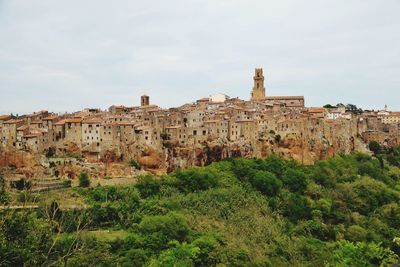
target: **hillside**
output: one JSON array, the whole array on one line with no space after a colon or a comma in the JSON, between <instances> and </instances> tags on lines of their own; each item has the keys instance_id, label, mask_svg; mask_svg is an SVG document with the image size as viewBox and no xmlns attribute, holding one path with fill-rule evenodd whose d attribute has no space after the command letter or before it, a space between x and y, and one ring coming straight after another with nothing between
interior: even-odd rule
<instances>
[{"instance_id":1,"label":"hillside","mask_svg":"<svg viewBox=\"0 0 400 267\"><path fill-rule=\"evenodd\" d=\"M400 248L400 183L399 154L396 149L376 157L360 154L338 156L306 166L271 155L265 159L229 159L203 167L195 167L162 176L143 175L135 185L123 186L99 186L91 188L72 188L60 191L56 198L50 193L28 194L18 200L36 201L40 208L25 210L2 210L0 224L0 266L31 266L218 266L391 266L399 262ZM64 208L64 201L76 200L74 207ZM1 201L7 201L8 197L3 191ZM60 197L60 192L68 199Z\"/></svg>"}]
</instances>

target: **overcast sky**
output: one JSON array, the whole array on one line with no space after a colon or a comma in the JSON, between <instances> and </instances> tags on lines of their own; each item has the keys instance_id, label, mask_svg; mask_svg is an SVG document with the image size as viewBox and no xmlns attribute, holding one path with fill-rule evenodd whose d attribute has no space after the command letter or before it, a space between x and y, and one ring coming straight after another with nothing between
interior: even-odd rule
<instances>
[{"instance_id":1,"label":"overcast sky","mask_svg":"<svg viewBox=\"0 0 400 267\"><path fill-rule=\"evenodd\" d=\"M319 106L329 103L353 103L364 108L381 108L386 104L393 110L400 110L400 0L267 0L254 1L248 0L117 0L113 1L89 0L0 0L0 113L23 113L43 109L59 112L74 111L87 107L107 108L113 104L138 105L141 93L150 95L152 103L165 107L177 106L220 91L232 97L249 98L254 67L263 67L266 79L267 95L305 95L307 106Z\"/></svg>"}]
</instances>

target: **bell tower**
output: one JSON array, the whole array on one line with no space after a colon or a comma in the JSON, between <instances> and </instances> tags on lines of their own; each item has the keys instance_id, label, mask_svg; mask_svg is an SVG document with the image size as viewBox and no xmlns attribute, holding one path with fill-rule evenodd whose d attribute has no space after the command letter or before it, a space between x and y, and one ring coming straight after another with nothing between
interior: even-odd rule
<instances>
[{"instance_id":1,"label":"bell tower","mask_svg":"<svg viewBox=\"0 0 400 267\"><path fill-rule=\"evenodd\" d=\"M150 103L150 97L146 95L142 95L141 98L141 106L148 106Z\"/></svg>"},{"instance_id":2,"label":"bell tower","mask_svg":"<svg viewBox=\"0 0 400 267\"><path fill-rule=\"evenodd\" d=\"M255 76L253 77L254 81L254 85L251 94L251 100L263 100L261 99L265 98L265 91L264 82L263 69L261 68L256 68L255 71Z\"/></svg>"}]
</instances>

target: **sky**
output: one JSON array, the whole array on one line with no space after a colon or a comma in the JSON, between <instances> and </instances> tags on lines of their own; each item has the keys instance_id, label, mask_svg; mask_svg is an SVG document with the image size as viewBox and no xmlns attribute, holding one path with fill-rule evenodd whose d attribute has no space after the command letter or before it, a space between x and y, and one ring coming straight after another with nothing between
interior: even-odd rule
<instances>
[{"instance_id":1,"label":"sky","mask_svg":"<svg viewBox=\"0 0 400 267\"><path fill-rule=\"evenodd\" d=\"M212 94L221 92L233 97L249 99L253 82L254 68L263 67L267 95L304 95L308 106L321 106L328 103L352 103L367 109L378 109L387 104L391 110L400 110L400 0L188 0L155 0L151 1L125 0L108 1L98 0L0 0L0 113L27 113L44 109L56 112L76 111L88 107L105 109L114 104L139 105L141 94L149 94L151 103L167 108L181 105Z\"/></svg>"}]
</instances>

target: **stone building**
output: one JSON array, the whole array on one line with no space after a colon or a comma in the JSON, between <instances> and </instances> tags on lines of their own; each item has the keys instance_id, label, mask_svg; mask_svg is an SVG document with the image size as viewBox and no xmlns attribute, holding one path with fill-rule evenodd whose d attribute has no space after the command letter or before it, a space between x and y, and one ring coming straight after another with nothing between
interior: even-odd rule
<instances>
[{"instance_id":1,"label":"stone building","mask_svg":"<svg viewBox=\"0 0 400 267\"><path fill-rule=\"evenodd\" d=\"M254 83L253 88L251 94L251 100L255 101L264 99L266 95L266 91L264 85L264 79L263 72L262 68L256 68L255 71L255 76L253 77Z\"/></svg>"}]
</instances>

